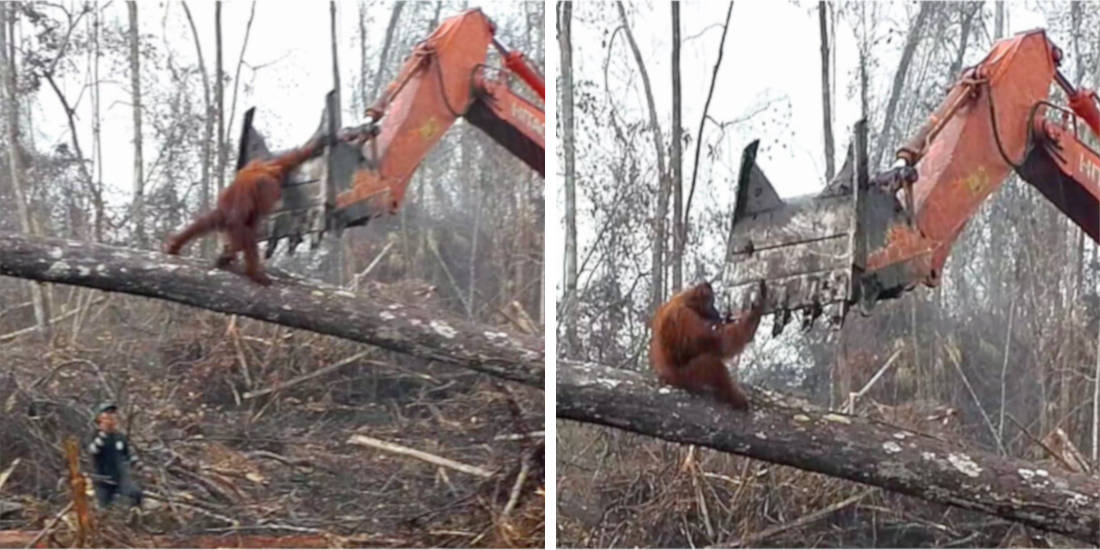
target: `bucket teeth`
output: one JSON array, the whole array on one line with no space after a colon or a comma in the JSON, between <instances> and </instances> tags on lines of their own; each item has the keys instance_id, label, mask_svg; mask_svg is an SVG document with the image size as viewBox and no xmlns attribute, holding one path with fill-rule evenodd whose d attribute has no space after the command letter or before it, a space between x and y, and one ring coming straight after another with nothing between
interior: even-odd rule
<instances>
[{"instance_id":1,"label":"bucket teeth","mask_svg":"<svg viewBox=\"0 0 1100 550\"><path fill-rule=\"evenodd\" d=\"M798 312L803 328L809 328L822 313L837 311L841 318L855 295L858 282L857 265L862 265L859 240L861 206L864 196L866 167L865 124L861 121L856 126L848 157L840 174L820 194L782 199L756 161L759 141L752 142L743 151L723 282L723 286L730 295L735 295L738 288L765 280L769 291L763 312L773 314L773 330L777 335L790 322L793 312Z\"/></svg>"},{"instance_id":2,"label":"bucket teeth","mask_svg":"<svg viewBox=\"0 0 1100 550\"><path fill-rule=\"evenodd\" d=\"M288 255L293 255L298 245L302 242L302 238L301 233L294 233L287 237L287 243L288 247L287 251Z\"/></svg>"},{"instance_id":3,"label":"bucket teeth","mask_svg":"<svg viewBox=\"0 0 1100 550\"><path fill-rule=\"evenodd\" d=\"M330 141L323 155L309 159L290 173L282 183L282 196L275 210L268 215L260 230L259 240L266 241L265 257L269 258L276 252L280 240L287 240L287 254L293 254L299 244L308 237L311 251L317 249L325 232L332 228L330 220L337 191L349 188L354 174L363 159L362 153L357 147L335 139L340 126L339 108L333 91L327 95L319 126L312 137L329 135ZM238 170L254 159L265 159L273 156L264 138L252 125L255 108L250 108L245 114L239 147L237 165Z\"/></svg>"}]
</instances>

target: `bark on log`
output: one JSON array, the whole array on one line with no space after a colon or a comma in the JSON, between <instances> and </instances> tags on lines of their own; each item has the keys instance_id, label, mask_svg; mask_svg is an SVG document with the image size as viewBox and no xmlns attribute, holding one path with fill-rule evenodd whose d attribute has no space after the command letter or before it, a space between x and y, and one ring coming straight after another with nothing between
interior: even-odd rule
<instances>
[{"instance_id":1,"label":"bark on log","mask_svg":"<svg viewBox=\"0 0 1100 550\"><path fill-rule=\"evenodd\" d=\"M82 286L167 300L220 312L244 316L357 341L426 359L449 363L542 389L544 377L543 339L447 317L425 309L354 293L314 281L281 277L271 272L274 283L268 287L257 285L238 274L216 269L206 262L145 251L53 238L35 238L20 234L0 233L0 275Z\"/></svg>"},{"instance_id":2,"label":"bark on log","mask_svg":"<svg viewBox=\"0 0 1100 550\"><path fill-rule=\"evenodd\" d=\"M939 439L864 418L821 410L798 400L744 385L752 400L752 412L740 413L706 398L692 396L676 388L659 388L651 376L595 364L558 360L556 373L558 417L609 426L680 443L693 444L867 484L936 502L998 516L1086 541L1097 542L1100 528L1100 479L1049 467L1041 468L1026 461L958 447Z\"/></svg>"}]
</instances>

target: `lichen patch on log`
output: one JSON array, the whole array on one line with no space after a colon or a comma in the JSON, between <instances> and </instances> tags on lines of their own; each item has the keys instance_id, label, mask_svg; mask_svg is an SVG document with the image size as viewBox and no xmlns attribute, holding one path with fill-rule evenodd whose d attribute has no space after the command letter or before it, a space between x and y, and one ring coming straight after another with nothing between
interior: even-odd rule
<instances>
[{"instance_id":1,"label":"lichen patch on log","mask_svg":"<svg viewBox=\"0 0 1100 550\"><path fill-rule=\"evenodd\" d=\"M82 286L161 299L229 314L235 314L344 338L435 361L441 361L543 389L544 385L544 344L540 336L510 333L507 329L486 327L463 319L444 319L438 312L384 298L353 293L343 288L271 273L273 284L263 288L237 273L213 268L205 261L63 239L30 237L22 234L0 233L0 275ZM486 336L490 333L508 335L504 338Z\"/></svg>"},{"instance_id":2,"label":"lichen patch on log","mask_svg":"<svg viewBox=\"0 0 1100 550\"><path fill-rule=\"evenodd\" d=\"M596 364L559 359L556 373L558 417L609 426L684 444L698 445L872 485L935 502L989 514L1093 543L1100 523L1100 478L1054 468L1041 469L1025 460L959 446L959 442L948 441L864 418L826 411L792 397L744 384L753 404L752 416L715 404L713 399L658 385L652 376Z\"/></svg>"}]
</instances>

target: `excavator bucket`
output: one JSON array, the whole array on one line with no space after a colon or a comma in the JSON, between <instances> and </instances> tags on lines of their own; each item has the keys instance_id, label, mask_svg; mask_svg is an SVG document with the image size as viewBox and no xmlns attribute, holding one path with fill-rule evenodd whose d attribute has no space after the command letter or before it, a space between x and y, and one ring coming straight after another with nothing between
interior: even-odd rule
<instances>
[{"instance_id":1,"label":"excavator bucket","mask_svg":"<svg viewBox=\"0 0 1100 550\"><path fill-rule=\"evenodd\" d=\"M764 310L766 314L775 314L774 332L778 334L795 313L800 313L807 328L823 312L837 324L842 320L850 306L858 301L862 293L861 273L866 260L867 240L872 225L882 225L892 212L895 199L887 193L870 187L867 174L866 123L857 122L846 162L840 173L820 194L782 199L756 162L758 142L753 142L744 149L736 196L735 210L728 244L723 286L731 297L741 295L763 279L768 289Z\"/></svg>"},{"instance_id":2,"label":"excavator bucket","mask_svg":"<svg viewBox=\"0 0 1100 550\"><path fill-rule=\"evenodd\" d=\"M283 183L281 199L260 229L259 241L266 241L265 256L270 257L275 251L280 240L286 239L289 253L293 254L298 245L308 237L311 249L315 249L326 231L341 231L343 227L332 214L334 207L336 194L351 187L352 176L362 157L359 149L342 141L331 139L323 154L307 161L289 174ZM267 147L265 138L253 127L254 107L245 113L239 147L237 166L238 171L251 160L271 158L273 154ZM333 139L341 125L335 92L329 92L319 126L313 137L327 134Z\"/></svg>"},{"instance_id":3,"label":"excavator bucket","mask_svg":"<svg viewBox=\"0 0 1100 550\"><path fill-rule=\"evenodd\" d=\"M841 320L849 306L859 304L865 310L877 300L892 298L919 284L937 285L953 243L982 203L1013 172L1032 185L1095 240L1100 238L1100 152L1087 142L1096 113L1091 92L1078 90L1056 69L1062 55L1040 28L997 41L985 59L962 73L927 121L895 154L902 164L868 178L865 126L858 124L846 167L821 195L782 200L755 163L756 143L745 149L723 283L737 296L737 288L763 280L770 284L765 311L776 314L778 331L794 311L806 311L811 322L823 309L834 308ZM1072 111L1046 100L1055 82L1070 96Z\"/></svg>"}]
</instances>

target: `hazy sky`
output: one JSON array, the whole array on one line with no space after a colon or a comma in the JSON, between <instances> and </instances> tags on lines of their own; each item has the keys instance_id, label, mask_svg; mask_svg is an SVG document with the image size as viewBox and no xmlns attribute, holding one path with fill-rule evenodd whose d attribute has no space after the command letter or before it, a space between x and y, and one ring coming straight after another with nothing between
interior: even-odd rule
<instances>
[{"instance_id":1,"label":"hazy sky","mask_svg":"<svg viewBox=\"0 0 1100 550\"><path fill-rule=\"evenodd\" d=\"M254 105L258 107L254 124L264 133L271 148L291 147L307 139L319 123L325 95L333 87L329 1L265 0L258 2L241 73L241 85L233 120L227 120L230 142L236 141L243 112ZM104 178L116 201L125 200L132 187L132 118L128 72L107 73L105 62L100 69L105 81L102 88ZM198 61L194 41L180 2L139 2L139 27L143 36L151 35L158 50L171 49L178 65L195 66ZM358 29L359 2L340 0L337 4L337 29L345 126L361 122L361 113L351 111L351 96L360 64ZM47 87L43 89L32 104L36 145L43 149L69 141L68 129L57 99ZM222 3L223 63L230 79L235 71L252 2L235 0ZM84 73L86 63L81 58L60 83L71 101L78 96L77 123L84 154L91 156L91 101L88 93L79 93L90 77ZM196 1L189 3L201 41L207 71L213 75L215 61L214 2ZM370 2L366 13L369 55L377 56L393 5L388 2ZM515 2L496 0L469 5L482 8L494 21L521 20L522 8ZM125 2L113 0L104 11L105 23L127 28L128 20ZM145 115L145 166L152 164L160 145L152 141L149 115ZM441 19L458 14L461 2L444 2ZM389 66L394 68L404 61L408 51L391 51ZM406 28L420 39L429 33L426 22L421 28ZM224 91L227 114L231 106L232 84ZM508 44L519 44L518 38L510 40L505 30L500 37ZM401 15L406 22L415 6L409 5ZM196 79L197 102L202 103L202 90ZM373 71L378 65L378 59L367 60ZM236 155L230 155L231 167Z\"/></svg>"},{"instance_id":2,"label":"hazy sky","mask_svg":"<svg viewBox=\"0 0 1100 550\"><path fill-rule=\"evenodd\" d=\"M817 1L739 0L735 3L709 116L719 121L736 120L770 102L785 124L750 128L746 125L727 133L723 156L713 162L714 178L736 178L742 148L757 137L762 141L758 161L783 196L815 192L824 182L824 151ZM695 136L712 73L727 7L726 2L686 1L681 4L681 76L684 126ZM670 53L671 16L665 2L638 2L631 22L653 85L654 98L667 140L671 108ZM848 85L857 83L858 54L854 31L845 17L838 17L835 32L835 83L833 125L836 153L841 156L848 144L850 128L860 116L858 96L849 97ZM577 19L574 11L574 69L580 78L601 78L604 51L602 30ZM885 95L901 52L896 43L875 52L883 64L874 77L875 93ZM1022 3L1008 2L1010 33L1045 25L1042 15ZM635 80L625 86L625 97L615 99L624 108L645 106L641 83ZM917 9L914 2L896 2L888 14L894 21L905 21L905 10ZM985 55L984 46L971 48L965 62L973 63ZM629 50L621 36L615 45L617 56L629 58ZM691 172L690 151L685 151L685 178ZM715 132L713 124L706 131Z\"/></svg>"},{"instance_id":3,"label":"hazy sky","mask_svg":"<svg viewBox=\"0 0 1100 550\"><path fill-rule=\"evenodd\" d=\"M258 4L245 57L250 64L263 67L256 72L242 67L242 85L237 102L237 109L229 135L235 137L241 115L250 106L259 106L255 124L268 133L274 146L288 146L308 136L318 123L324 95L332 86L328 5L322 2L308 3L268 0ZM101 63L101 75L111 78L102 85L104 181L117 191L128 191L131 185L133 128L128 74L107 73L106 63ZM158 49L165 50L165 39L179 65L197 64L197 55L191 32L179 2L141 2L139 6L139 28L143 35L151 34ZM41 148L70 140L57 99L47 89L38 94L34 107L36 140ZM251 2L224 2L222 15L225 70L232 75L236 68ZM62 82L67 97L82 97L77 109L77 125L85 154L91 155L91 100L87 93L80 95L86 77L82 61L78 73L70 72ZM191 2L190 7L202 40L203 55L209 74L213 72L215 63L214 6L213 2ZM105 24L128 26L125 3L115 1L105 11ZM353 4L349 5L341 22L341 38L354 30L357 13ZM144 154L147 165L155 158L159 144L152 142L152 133L146 128ZM233 89L227 86L225 102L228 111ZM347 68L359 61L349 57L341 63ZM200 86L196 102L202 102ZM151 124L147 113L145 124Z\"/></svg>"}]
</instances>

